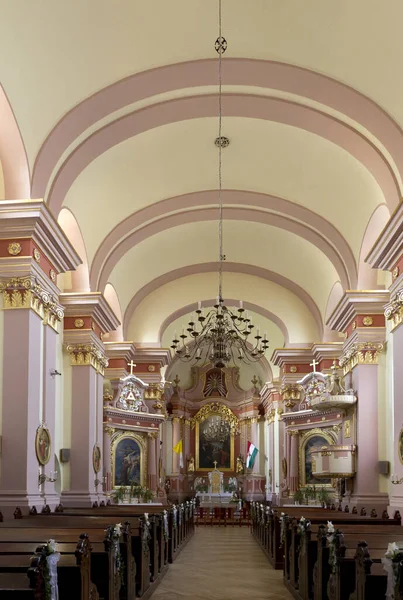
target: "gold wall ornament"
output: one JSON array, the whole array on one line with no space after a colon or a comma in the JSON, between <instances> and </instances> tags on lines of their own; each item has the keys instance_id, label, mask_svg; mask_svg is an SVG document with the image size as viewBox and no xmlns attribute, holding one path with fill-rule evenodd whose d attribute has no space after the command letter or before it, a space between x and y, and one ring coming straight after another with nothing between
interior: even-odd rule
<instances>
[{"instance_id":1,"label":"gold wall ornament","mask_svg":"<svg viewBox=\"0 0 403 600\"><path fill-rule=\"evenodd\" d=\"M228 407L223 404L217 402L213 402L203 406L196 414L191 420L192 424L192 429L194 429L197 423L201 423L209 416L213 414L221 416L221 418L229 423L232 431L237 434L239 430L239 420L237 416Z\"/></svg>"},{"instance_id":2,"label":"gold wall ornament","mask_svg":"<svg viewBox=\"0 0 403 600\"><path fill-rule=\"evenodd\" d=\"M34 248L33 252L33 256L36 261L37 262L39 263L41 259L41 255L38 249L36 248Z\"/></svg>"},{"instance_id":3,"label":"gold wall ornament","mask_svg":"<svg viewBox=\"0 0 403 600\"><path fill-rule=\"evenodd\" d=\"M13 256L16 256L20 254L22 250L21 244L17 242L12 242L8 244L8 248L7 249L9 254Z\"/></svg>"},{"instance_id":4,"label":"gold wall ornament","mask_svg":"<svg viewBox=\"0 0 403 600\"><path fill-rule=\"evenodd\" d=\"M75 318L74 325L77 328L82 328L84 325L84 320L80 318L76 319Z\"/></svg>"},{"instance_id":5,"label":"gold wall ornament","mask_svg":"<svg viewBox=\"0 0 403 600\"><path fill-rule=\"evenodd\" d=\"M342 367L344 375L351 371L356 365L377 365L379 362L379 358L384 348L384 343L363 342L365 343L359 343L353 344L339 360L340 367Z\"/></svg>"},{"instance_id":6,"label":"gold wall ornament","mask_svg":"<svg viewBox=\"0 0 403 600\"><path fill-rule=\"evenodd\" d=\"M116 431L115 428L108 425L107 425L104 427L104 431L111 437L115 432Z\"/></svg>"},{"instance_id":7,"label":"gold wall ornament","mask_svg":"<svg viewBox=\"0 0 403 600\"><path fill-rule=\"evenodd\" d=\"M50 269L49 274L50 278L54 283L56 280L56 272L52 269Z\"/></svg>"},{"instance_id":8,"label":"gold wall ornament","mask_svg":"<svg viewBox=\"0 0 403 600\"><path fill-rule=\"evenodd\" d=\"M357 322L355 321L354 320L352 324L352 328L354 331L357 327Z\"/></svg>"},{"instance_id":9,"label":"gold wall ornament","mask_svg":"<svg viewBox=\"0 0 403 600\"><path fill-rule=\"evenodd\" d=\"M150 372L154 372L155 370L155 366L153 365L149 365L148 367L148 371Z\"/></svg>"},{"instance_id":10,"label":"gold wall ornament","mask_svg":"<svg viewBox=\"0 0 403 600\"><path fill-rule=\"evenodd\" d=\"M69 344L65 346L70 356L71 366L91 366L102 375L104 375L104 371L108 364L108 360L101 350L94 344Z\"/></svg>"},{"instance_id":11,"label":"gold wall ornament","mask_svg":"<svg viewBox=\"0 0 403 600\"><path fill-rule=\"evenodd\" d=\"M46 465L49 461L51 457L52 453L52 449L51 438L49 430L45 424L41 422L41 425L37 428L35 440L35 449L38 462L42 465Z\"/></svg>"},{"instance_id":12,"label":"gold wall ornament","mask_svg":"<svg viewBox=\"0 0 403 600\"><path fill-rule=\"evenodd\" d=\"M280 391L281 394L286 407L289 408L293 408L296 404L300 402L302 395L302 386L295 384L289 384L282 387Z\"/></svg>"},{"instance_id":13,"label":"gold wall ornament","mask_svg":"<svg viewBox=\"0 0 403 600\"><path fill-rule=\"evenodd\" d=\"M0 292L3 297L3 310L16 309L31 309L42 318L44 324L50 326L57 331L58 325L62 320L64 316L64 309L59 305L55 296L39 284L37 278L29 276L22 278L13 278L6 280L0 281Z\"/></svg>"},{"instance_id":14,"label":"gold wall ornament","mask_svg":"<svg viewBox=\"0 0 403 600\"><path fill-rule=\"evenodd\" d=\"M95 330L95 322L93 321L91 321L91 328L94 332Z\"/></svg>"},{"instance_id":15,"label":"gold wall ornament","mask_svg":"<svg viewBox=\"0 0 403 600\"><path fill-rule=\"evenodd\" d=\"M398 438L398 456L401 463L402 465L403 463L403 429L401 429Z\"/></svg>"},{"instance_id":16,"label":"gold wall ornament","mask_svg":"<svg viewBox=\"0 0 403 600\"><path fill-rule=\"evenodd\" d=\"M343 433L344 439L350 438L351 436L351 432L350 428L351 424L350 420L346 420L345 422L344 420L344 429Z\"/></svg>"},{"instance_id":17,"label":"gold wall ornament","mask_svg":"<svg viewBox=\"0 0 403 600\"><path fill-rule=\"evenodd\" d=\"M397 266L393 269L392 274L392 278L396 280L399 275L400 269L399 271L399 266Z\"/></svg>"},{"instance_id":18,"label":"gold wall ornament","mask_svg":"<svg viewBox=\"0 0 403 600\"><path fill-rule=\"evenodd\" d=\"M296 373L297 371L297 367L295 365L291 365L293 366L290 366L290 373Z\"/></svg>"},{"instance_id":19,"label":"gold wall ornament","mask_svg":"<svg viewBox=\"0 0 403 600\"><path fill-rule=\"evenodd\" d=\"M371 326L373 323L373 318L370 316L365 316L363 319L363 325L366 326Z\"/></svg>"}]
</instances>

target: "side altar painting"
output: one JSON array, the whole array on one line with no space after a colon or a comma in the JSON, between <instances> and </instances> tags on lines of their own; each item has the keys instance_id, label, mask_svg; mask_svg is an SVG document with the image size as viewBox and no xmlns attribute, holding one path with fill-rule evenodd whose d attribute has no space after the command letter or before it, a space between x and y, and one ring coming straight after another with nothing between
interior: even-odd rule
<instances>
[{"instance_id":1,"label":"side altar painting","mask_svg":"<svg viewBox=\"0 0 403 600\"><path fill-rule=\"evenodd\" d=\"M142 441L138 436L123 434L113 442L112 451L113 487L140 485L144 485L144 450Z\"/></svg>"}]
</instances>

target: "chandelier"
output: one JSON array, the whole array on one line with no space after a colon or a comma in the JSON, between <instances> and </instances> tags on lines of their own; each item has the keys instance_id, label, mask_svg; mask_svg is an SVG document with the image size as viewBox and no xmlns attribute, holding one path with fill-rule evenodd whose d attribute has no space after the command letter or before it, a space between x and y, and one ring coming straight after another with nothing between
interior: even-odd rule
<instances>
[{"instance_id":1,"label":"chandelier","mask_svg":"<svg viewBox=\"0 0 403 600\"><path fill-rule=\"evenodd\" d=\"M202 435L204 439L208 442L214 442L223 443L227 439L231 432L231 428L230 424L219 416L213 417L211 421L202 428Z\"/></svg>"},{"instance_id":2,"label":"chandelier","mask_svg":"<svg viewBox=\"0 0 403 600\"><path fill-rule=\"evenodd\" d=\"M222 149L229 145L229 139L222 135L222 56L227 48L227 40L222 36L221 9L221 0L219 0L219 35L215 43L215 49L218 54L219 88L219 111L218 136L215 141L219 153L218 166L218 197L219 217L218 221L219 261L219 277L218 294L215 305L204 314L204 308L199 300L197 311L191 314L187 327L183 327L181 335L177 336L175 332L171 347L179 359L185 362L200 361L206 364L210 362L218 368L224 368L230 361L237 362L252 363L260 360L268 347L267 332L262 336L258 327L254 337L252 334L254 327L252 319L245 310L241 300L238 309L231 309L226 306L222 296L223 262L226 258L223 252L223 218L222 195Z\"/></svg>"}]
</instances>

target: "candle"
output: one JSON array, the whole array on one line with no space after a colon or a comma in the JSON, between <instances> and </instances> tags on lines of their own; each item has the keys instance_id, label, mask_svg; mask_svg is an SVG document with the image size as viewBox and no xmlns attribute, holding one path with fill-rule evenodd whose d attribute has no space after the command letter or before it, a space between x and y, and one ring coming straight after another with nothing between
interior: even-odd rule
<instances>
[{"instance_id":1,"label":"candle","mask_svg":"<svg viewBox=\"0 0 403 600\"><path fill-rule=\"evenodd\" d=\"M264 334L264 340L267 340L267 331L265 331Z\"/></svg>"},{"instance_id":2,"label":"candle","mask_svg":"<svg viewBox=\"0 0 403 600\"><path fill-rule=\"evenodd\" d=\"M198 310L201 310L201 301L198 301Z\"/></svg>"},{"instance_id":3,"label":"candle","mask_svg":"<svg viewBox=\"0 0 403 600\"><path fill-rule=\"evenodd\" d=\"M196 354L196 358L200 358L201 354L201 350L202 349L198 348Z\"/></svg>"},{"instance_id":4,"label":"candle","mask_svg":"<svg viewBox=\"0 0 403 600\"><path fill-rule=\"evenodd\" d=\"M194 314L192 311L190 318L190 322L193 323L194 321Z\"/></svg>"},{"instance_id":5,"label":"candle","mask_svg":"<svg viewBox=\"0 0 403 600\"><path fill-rule=\"evenodd\" d=\"M216 304L219 305L219 298L217 295L216 300Z\"/></svg>"},{"instance_id":6,"label":"candle","mask_svg":"<svg viewBox=\"0 0 403 600\"><path fill-rule=\"evenodd\" d=\"M177 331L175 331L174 334L174 340L178 339L177 338Z\"/></svg>"},{"instance_id":7,"label":"candle","mask_svg":"<svg viewBox=\"0 0 403 600\"><path fill-rule=\"evenodd\" d=\"M243 300L239 301L239 308L241 308L242 310L243 306L243 301L241 301Z\"/></svg>"},{"instance_id":8,"label":"candle","mask_svg":"<svg viewBox=\"0 0 403 600\"><path fill-rule=\"evenodd\" d=\"M260 333L260 329L258 326L257 328L257 335L258 337Z\"/></svg>"}]
</instances>

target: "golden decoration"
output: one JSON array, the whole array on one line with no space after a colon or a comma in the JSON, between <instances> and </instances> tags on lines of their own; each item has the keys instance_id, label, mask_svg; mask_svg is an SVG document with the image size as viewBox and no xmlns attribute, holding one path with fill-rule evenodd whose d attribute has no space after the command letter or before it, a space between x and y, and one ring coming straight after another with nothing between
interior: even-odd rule
<instances>
[{"instance_id":1,"label":"golden decoration","mask_svg":"<svg viewBox=\"0 0 403 600\"><path fill-rule=\"evenodd\" d=\"M41 257L41 255L38 249L36 248L34 248L33 252L33 256L37 263L38 262L39 264Z\"/></svg>"},{"instance_id":2,"label":"golden decoration","mask_svg":"<svg viewBox=\"0 0 403 600\"><path fill-rule=\"evenodd\" d=\"M75 318L74 325L77 328L82 328L84 325L84 320L80 318L76 319Z\"/></svg>"},{"instance_id":3,"label":"golden decoration","mask_svg":"<svg viewBox=\"0 0 403 600\"><path fill-rule=\"evenodd\" d=\"M8 253L13 256L16 256L20 254L22 250L21 244L17 242L13 242L8 244Z\"/></svg>"},{"instance_id":4,"label":"golden decoration","mask_svg":"<svg viewBox=\"0 0 403 600\"><path fill-rule=\"evenodd\" d=\"M366 326L371 326L373 323L373 318L370 316L365 316L363 319L363 325Z\"/></svg>"},{"instance_id":5,"label":"golden decoration","mask_svg":"<svg viewBox=\"0 0 403 600\"><path fill-rule=\"evenodd\" d=\"M297 367L293 365L291 366L290 367L290 373L296 373L297 371Z\"/></svg>"},{"instance_id":6,"label":"golden decoration","mask_svg":"<svg viewBox=\"0 0 403 600\"><path fill-rule=\"evenodd\" d=\"M154 372L155 370L155 366L153 365L149 365L148 367L148 371L150 372Z\"/></svg>"},{"instance_id":7,"label":"golden decoration","mask_svg":"<svg viewBox=\"0 0 403 600\"><path fill-rule=\"evenodd\" d=\"M100 334L100 340L103 341L104 335L102 331Z\"/></svg>"},{"instance_id":8,"label":"golden decoration","mask_svg":"<svg viewBox=\"0 0 403 600\"><path fill-rule=\"evenodd\" d=\"M93 469L96 474L101 470L101 451L100 446L96 443L93 448L93 449L92 457Z\"/></svg>"},{"instance_id":9,"label":"golden decoration","mask_svg":"<svg viewBox=\"0 0 403 600\"><path fill-rule=\"evenodd\" d=\"M399 271L400 273L399 266L397 266L393 269L392 274L392 278L395 279L399 276Z\"/></svg>"},{"instance_id":10,"label":"golden decoration","mask_svg":"<svg viewBox=\"0 0 403 600\"><path fill-rule=\"evenodd\" d=\"M212 402L203 406L196 414L191 420L193 430L196 424L197 423L201 423L209 416L213 414L216 415L220 415L225 421L229 422L231 429L234 433L237 433L239 429L239 420L237 416L226 406L220 403L216 402ZM253 422L257 422L257 420Z\"/></svg>"},{"instance_id":11,"label":"golden decoration","mask_svg":"<svg viewBox=\"0 0 403 600\"><path fill-rule=\"evenodd\" d=\"M154 432L148 432L147 435L149 439L156 440L158 436L158 432L156 431L152 431Z\"/></svg>"},{"instance_id":12,"label":"golden decoration","mask_svg":"<svg viewBox=\"0 0 403 600\"><path fill-rule=\"evenodd\" d=\"M403 429L401 429L398 439L398 454L400 462L403 464Z\"/></svg>"},{"instance_id":13,"label":"golden decoration","mask_svg":"<svg viewBox=\"0 0 403 600\"><path fill-rule=\"evenodd\" d=\"M38 462L42 465L46 465L49 461L51 457L52 453L52 448L50 432L43 422L37 429L36 433L35 442L35 446L36 454Z\"/></svg>"},{"instance_id":14,"label":"golden decoration","mask_svg":"<svg viewBox=\"0 0 403 600\"><path fill-rule=\"evenodd\" d=\"M296 403L300 402L301 398L302 388L300 385L293 384L289 384L281 388L280 392L283 397L283 402L284 400L286 408L293 408Z\"/></svg>"},{"instance_id":15,"label":"golden decoration","mask_svg":"<svg viewBox=\"0 0 403 600\"><path fill-rule=\"evenodd\" d=\"M111 437L115 432L115 428L114 428L110 426L105 426L104 429L105 432Z\"/></svg>"},{"instance_id":16,"label":"golden decoration","mask_svg":"<svg viewBox=\"0 0 403 600\"><path fill-rule=\"evenodd\" d=\"M144 399L147 400L154 400L158 402L161 402L163 393L163 389L161 387L159 383L151 383L144 391Z\"/></svg>"},{"instance_id":17,"label":"golden decoration","mask_svg":"<svg viewBox=\"0 0 403 600\"><path fill-rule=\"evenodd\" d=\"M3 296L3 310L16 309L31 309L42 318L44 324L51 326L56 332L58 329L58 324L62 321L64 314L63 308L58 303L53 295L48 291L40 286L36 277L27 277L23 278L12 278L8 280L4 280L0 282L0 292Z\"/></svg>"},{"instance_id":18,"label":"golden decoration","mask_svg":"<svg viewBox=\"0 0 403 600\"><path fill-rule=\"evenodd\" d=\"M380 343L367 342L363 343L357 343L352 345L344 355L340 358L339 363L343 370L344 375L350 372L356 365L375 365L379 363L379 357L384 348L384 344Z\"/></svg>"},{"instance_id":19,"label":"golden decoration","mask_svg":"<svg viewBox=\"0 0 403 600\"><path fill-rule=\"evenodd\" d=\"M352 330L355 330L357 326L357 325L356 321L353 321L352 326Z\"/></svg>"},{"instance_id":20,"label":"golden decoration","mask_svg":"<svg viewBox=\"0 0 403 600\"><path fill-rule=\"evenodd\" d=\"M104 375L104 370L108 365L108 360L101 350L94 344L68 344L66 347L67 352L70 354L71 366L91 366L102 375Z\"/></svg>"},{"instance_id":21,"label":"golden decoration","mask_svg":"<svg viewBox=\"0 0 403 600\"><path fill-rule=\"evenodd\" d=\"M343 433L344 435L344 439L350 438L351 437L350 424L350 420L346 420L345 422L344 420L344 429Z\"/></svg>"},{"instance_id":22,"label":"golden decoration","mask_svg":"<svg viewBox=\"0 0 403 600\"><path fill-rule=\"evenodd\" d=\"M56 272L52 269L50 269L49 274L51 280L54 281L56 280Z\"/></svg>"},{"instance_id":23,"label":"golden decoration","mask_svg":"<svg viewBox=\"0 0 403 600\"><path fill-rule=\"evenodd\" d=\"M94 332L95 330L95 322L93 321L91 321L91 328Z\"/></svg>"}]
</instances>

